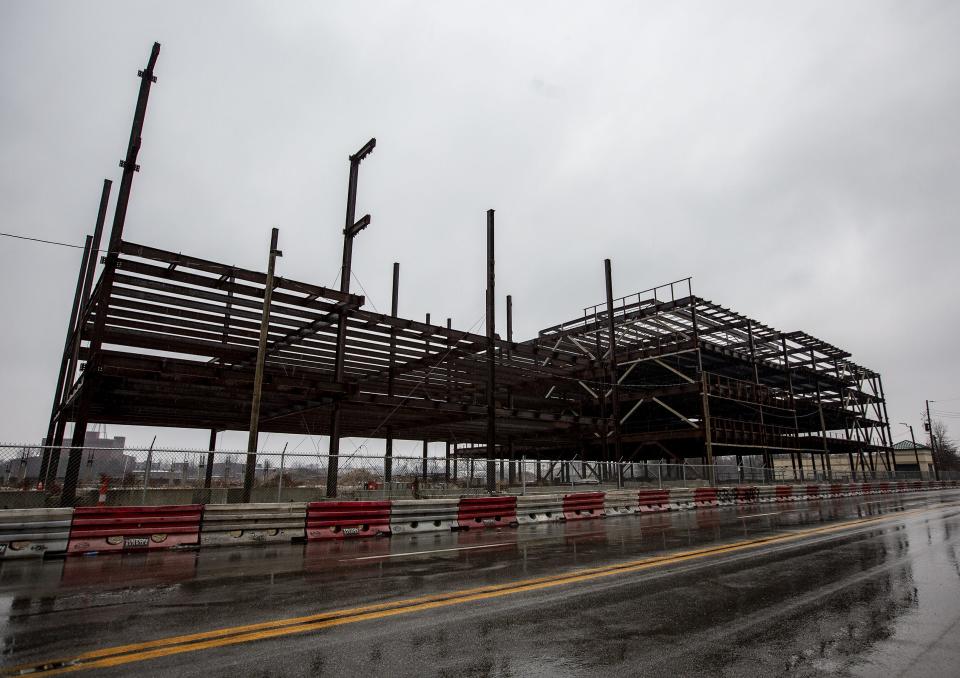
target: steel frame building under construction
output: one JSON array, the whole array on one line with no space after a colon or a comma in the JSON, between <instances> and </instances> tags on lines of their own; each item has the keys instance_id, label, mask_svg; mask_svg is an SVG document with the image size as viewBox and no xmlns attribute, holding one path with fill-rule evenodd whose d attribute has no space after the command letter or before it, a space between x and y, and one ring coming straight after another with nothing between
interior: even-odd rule
<instances>
[{"instance_id":1,"label":"steel frame building under construction","mask_svg":"<svg viewBox=\"0 0 960 678\"><path fill-rule=\"evenodd\" d=\"M890 431L880 374L851 362L849 353L802 332L782 332L693 294L689 278L617 299L613 297L610 261L605 262L607 300L572 320L544 329L532 340L514 341L511 298L507 297L505 337L495 333L494 213L487 212L487 326L483 334L397 316L399 266L395 263L392 313L371 312L350 288L353 239L370 223L370 217L355 218L360 163L375 149L374 139L351 157L339 290L276 276L279 237L274 229L265 274L125 240L125 221L159 45L154 45L141 85L102 271L94 280L111 186L106 180L94 233L87 238L54 396L41 474L51 484L68 422L74 423L62 503L73 502L85 431L90 423L197 428L211 430L211 450L218 430L250 430L247 489L251 486L258 432L331 436L327 494L335 497L340 437L386 438L386 476L394 438L445 442L455 454L487 457L487 481L492 487L494 458L582 459L609 470L617 461L696 459L712 465L717 457L758 456L769 469L777 457L788 458L799 474L825 469L841 454L857 473L891 470Z\"/></svg>"}]
</instances>

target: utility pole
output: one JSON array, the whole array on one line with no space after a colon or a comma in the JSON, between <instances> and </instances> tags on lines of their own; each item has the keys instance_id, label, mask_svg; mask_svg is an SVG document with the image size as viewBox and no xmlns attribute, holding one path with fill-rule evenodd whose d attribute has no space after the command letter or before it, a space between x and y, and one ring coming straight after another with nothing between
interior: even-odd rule
<instances>
[{"instance_id":1,"label":"utility pole","mask_svg":"<svg viewBox=\"0 0 960 678\"><path fill-rule=\"evenodd\" d=\"M245 471L242 498L242 503L249 503L251 495L255 474L259 428L260 406L264 372L265 357L269 330L270 313L276 258L282 256L282 252L277 248L278 242L279 228L272 228L267 274L265 283L263 307L253 389Z\"/></svg>"},{"instance_id":2,"label":"utility pole","mask_svg":"<svg viewBox=\"0 0 960 678\"><path fill-rule=\"evenodd\" d=\"M931 447L931 453L935 474L935 478L938 482L940 479L939 466L935 437L933 429L933 425L929 406L930 400L925 400L927 423Z\"/></svg>"},{"instance_id":3,"label":"utility pole","mask_svg":"<svg viewBox=\"0 0 960 678\"><path fill-rule=\"evenodd\" d=\"M355 222L356 201L359 167L362 160L373 151L376 145L376 139L372 138L357 153L349 157L350 165L344 234L343 251L340 284L340 292L349 293L352 271L352 247L354 237L370 224L370 214ZM337 497L338 462L340 435L341 400L337 398L333 403L331 411L330 436L326 490L327 497ZM337 340L334 365L334 382L342 385L343 379L347 332L347 311L341 310L339 314Z\"/></svg>"},{"instance_id":4,"label":"utility pole","mask_svg":"<svg viewBox=\"0 0 960 678\"><path fill-rule=\"evenodd\" d=\"M907 426L909 429L914 452L918 468L919 475L919 479L922 479L923 474L917 446L912 425L902 422L900 424Z\"/></svg>"}]
</instances>

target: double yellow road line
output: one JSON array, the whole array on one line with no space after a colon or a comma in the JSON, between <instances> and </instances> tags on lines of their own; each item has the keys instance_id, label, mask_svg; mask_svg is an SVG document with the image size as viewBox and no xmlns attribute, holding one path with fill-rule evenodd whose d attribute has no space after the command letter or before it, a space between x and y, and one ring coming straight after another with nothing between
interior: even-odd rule
<instances>
[{"instance_id":1,"label":"double yellow road line","mask_svg":"<svg viewBox=\"0 0 960 678\"><path fill-rule=\"evenodd\" d=\"M802 530L782 534L632 561L608 566L578 569L564 574L521 580L510 583L473 588L309 615L208 631L95 650L69 658L19 666L5 670L5 675L53 675L82 670L107 668L189 652L194 652L314 631L357 622L378 620L390 617L572 584L710 557L728 554L901 519L907 516L927 512L934 509L917 509L898 512L894 515L848 521L833 525ZM940 504L937 511L956 504Z\"/></svg>"}]
</instances>

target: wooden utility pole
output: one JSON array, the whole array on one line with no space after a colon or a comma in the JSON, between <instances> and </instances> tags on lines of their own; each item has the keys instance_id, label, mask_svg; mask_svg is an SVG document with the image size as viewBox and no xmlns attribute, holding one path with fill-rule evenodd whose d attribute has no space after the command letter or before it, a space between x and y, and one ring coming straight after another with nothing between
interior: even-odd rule
<instances>
[{"instance_id":1,"label":"wooden utility pole","mask_svg":"<svg viewBox=\"0 0 960 678\"><path fill-rule=\"evenodd\" d=\"M931 449L931 455L933 463L935 475L935 480L940 481L939 465L935 438L932 419L930 413L929 400L926 400L925 403L928 429L929 433Z\"/></svg>"}]
</instances>

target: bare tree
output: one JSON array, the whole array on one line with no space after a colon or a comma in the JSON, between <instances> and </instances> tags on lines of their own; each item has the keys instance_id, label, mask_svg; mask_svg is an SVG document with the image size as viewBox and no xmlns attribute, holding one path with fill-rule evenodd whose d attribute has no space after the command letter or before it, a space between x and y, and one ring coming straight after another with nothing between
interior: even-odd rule
<instances>
[{"instance_id":1,"label":"bare tree","mask_svg":"<svg viewBox=\"0 0 960 678\"><path fill-rule=\"evenodd\" d=\"M934 452L941 468L944 469L956 470L960 469L960 452L955 441L950 438L947 426L942 420L934 420L932 426L933 437L935 448Z\"/></svg>"}]
</instances>

